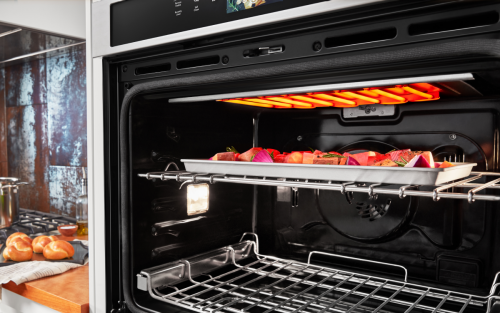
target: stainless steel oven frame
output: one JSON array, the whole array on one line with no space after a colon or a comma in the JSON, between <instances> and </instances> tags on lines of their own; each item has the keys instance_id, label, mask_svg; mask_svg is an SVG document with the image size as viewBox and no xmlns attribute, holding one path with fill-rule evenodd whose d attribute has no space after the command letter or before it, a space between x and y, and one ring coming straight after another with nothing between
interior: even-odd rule
<instances>
[{"instance_id":1,"label":"stainless steel oven frame","mask_svg":"<svg viewBox=\"0 0 500 313\"><path fill-rule=\"evenodd\" d=\"M112 4L126 0L86 0L87 44L87 102L88 172L90 177L88 186L89 208L89 256L90 312L107 312L106 293L106 273L107 269L106 258L106 243L104 239L106 235L106 185L104 148L106 144L104 137L106 125L104 107L107 95L105 93L106 74L104 68L104 59L140 50L197 38L223 33L228 29L234 30L293 20L339 10L386 1L387 0L332 0L296 8L202 28L112 47L111 45L110 10Z\"/></svg>"},{"instance_id":2,"label":"stainless steel oven frame","mask_svg":"<svg viewBox=\"0 0 500 313\"><path fill-rule=\"evenodd\" d=\"M154 38L113 47L111 45L110 12L112 4L126 0L93 0L92 7L92 42L93 40L92 54L94 58L108 56L141 49L154 47L160 45L222 33L228 30L234 31L235 30L275 23L341 10L374 3L386 1L387 0L332 0L277 12L257 16L230 22L210 26Z\"/></svg>"}]
</instances>

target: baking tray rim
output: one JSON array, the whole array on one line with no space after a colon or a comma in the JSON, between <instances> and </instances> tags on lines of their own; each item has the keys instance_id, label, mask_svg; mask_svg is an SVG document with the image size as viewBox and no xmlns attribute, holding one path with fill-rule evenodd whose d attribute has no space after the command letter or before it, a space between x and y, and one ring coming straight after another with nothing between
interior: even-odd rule
<instances>
[{"instance_id":1,"label":"baking tray rim","mask_svg":"<svg viewBox=\"0 0 500 313\"><path fill-rule=\"evenodd\" d=\"M233 165L237 164L255 166L269 166L294 167L301 167L306 168L310 167L315 168L323 168L334 169L341 168L343 169L350 168L358 170L361 169L371 170L396 171L408 171L431 172L445 172L452 171L463 168L468 167L472 167L477 166L477 163L471 163L453 162L456 166L445 168L429 168L415 167L411 168L399 167L367 166L332 165L311 164L291 163L272 163L256 162L234 161L216 161L205 159L181 159L181 162L188 163L202 163L222 165Z\"/></svg>"}]
</instances>

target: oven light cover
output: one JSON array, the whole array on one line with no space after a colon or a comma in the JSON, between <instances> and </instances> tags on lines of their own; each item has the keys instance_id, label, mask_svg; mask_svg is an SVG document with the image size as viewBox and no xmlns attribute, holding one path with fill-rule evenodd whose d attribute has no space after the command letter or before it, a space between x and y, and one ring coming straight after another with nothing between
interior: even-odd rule
<instances>
[{"instance_id":1,"label":"oven light cover","mask_svg":"<svg viewBox=\"0 0 500 313\"><path fill-rule=\"evenodd\" d=\"M187 212L188 216L200 214L207 212L209 208L209 184L191 184L187 186Z\"/></svg>"}]
</instances>

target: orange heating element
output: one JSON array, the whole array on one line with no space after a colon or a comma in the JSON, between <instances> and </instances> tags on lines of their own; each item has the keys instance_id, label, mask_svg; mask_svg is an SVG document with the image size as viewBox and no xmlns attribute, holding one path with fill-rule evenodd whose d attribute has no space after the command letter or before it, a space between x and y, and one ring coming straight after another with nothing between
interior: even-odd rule
<instances>
[{"instance_id":1,"label":"orange heating element","mask_svg":"<svg viewBox=\"0 0 500 313\"><path fill-rule=\"evenodd\" d=\"M439 100L441 89L429 83L417 83L413 84L345 90L339 90L298 94L292 94L244 98L224 99L218 101L254 106L269 108L283 108L312 109L318 107L354 107L362 105L378 104L391 105L411 102Z\"/></svg>"}]
</instances>

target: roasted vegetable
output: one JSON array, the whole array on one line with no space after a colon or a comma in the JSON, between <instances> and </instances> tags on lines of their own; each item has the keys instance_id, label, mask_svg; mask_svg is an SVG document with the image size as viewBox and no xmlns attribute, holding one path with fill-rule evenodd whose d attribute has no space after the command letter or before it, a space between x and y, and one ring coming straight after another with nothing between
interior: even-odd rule
<instances>
[{"instance_id":1,"label":"roasted vegetable","mask_svg":"<svg viewBox=\"0 0 500 313\"><path fill-rule=\"evenodd\" d=\"M449 162L445 161L443 162L439 165L439 168L446 168L456 166L453 164Z\"/></svg>"},{"instance_id":2,"label":"roasted vegetable","mask_svg":"<svg viewBox=\"0 0 500 313\"><path fill-rule=\"evenodd\" d=\"M263 149L259 147L255 148L252 148L245 152L239 155L239 161L244 161L251 162L253 157L259 152Z\"/></svg>"},{"instance_id":3,"label":"roasted vegetable","mask_svg":"<svg viewBox=\"0 0 500 313\"><path fill-rule=\"evenodd\" d=\"M252 159L252 162L273 163L273 159L272 158L267 150L261 150L261 151L254 155Z\"/></svg>"},{"instance_id":4,"label":"roasted vegetable","mask_svg":"<svg viewBox=\"0 0 500 313\"><path fill-rule=\"evenodd\" d=\"M338 165L339 163L339 158L335 157L333 158L316 158L313 160L313 164L331 165Z\"/></svg>"},{"instance_id":5,"label":"roasted vegetable","mask_svg":"<svg viewBox=\"0 0 500 313\"><path fill-rule=\"evenodd\" d=\"M234 161L236 160L234 152L226 152L222 153L217 153L216 158L216 160L221 161Z\"/></svg>"},{"instance_id":6,"label":"roasted vegetable","mask_svg":"<svg viewBox=\"0 0 500 313\"><path fill-rule=\"evenodd\" d=\"M351 156L350 156L347 158L346 165L352 165L359 166L360 164L356 159Z\"/></svg>"},{"instance_id":7,"label":"roasted vegetable","mask_svg":"<svg viewBox=\"0 0 500 313\"><path fill-rule=\"evenodd\" d=\"M284 160L285 162L286 155L284 154L280 154L276 156L275 156L273 161L275 162L273 163L285 163Z\"/></svg>"},{"instance_id":8,"label":"roasted vegetable","mask_svg":"<svg viewBox=\"0 0 500 313\"><path fill-rule=\"evenodd\" d=\"M405 165L405 167L411 167L409 168L416 167L420 167L431 168L431 166L427 160L423 155L416 155L412 160Z\"/></svg>"},{"instance_id":9,"label":"roasted vegetable","mask_svg":"<svg viewBox=\"0 0 500 313\"><path fill-rule=\"evenodd\" d=\"M374 166L391 167L399 167L399 165L391 160L390 159L386 159L381 161L380 161L374 164Z\"/></svg>"},{"instance_id":10,"label":"roasted vegetable","mask_svg":"<svg viewBox=\"0 0 500 313\"><path fill-rule=\"evenodd\" d=\"M269 153L272 159L273 159L278 155L281 153L277 150L275 149L266 148L265 150Z\"/></svg>"},{"instance_id":11,"label":"roasted vegetable","mask_svg":"<svg viewBox=\"0 0 500 313\"><path fill-rule=\"evenodd\" d=\"M324 152L310 148L312 151L292 151L292 153L285 152L281 153L278 150L269 148L263 149L259 147L252 148L242 154L238 153L234 146L226 147L227 152L218 153L209 160L218 161L239 161L254 162L277 163L314 164L343 165L378 166L389 167L405 167L409 168L413 167L442 168L450 167L455 165L446 161L441 163L434 162L432 153L429 151L412 151L408 149L393 151L383 154L377 152L371 151L354 154L346 153L342 155L335 151Z\"/></svg>"},{"instance_id":12,"label":"roasted vegetable","mask_svg":"<svg viewBox=\"0 0 500 313\"><path fill-rule=\"evenodd\" d=\"M239 154L239 152L233 147L235 146L229 146L231 147L226 147L226 151L229 152L233 152Z\"/></svg>"},{"instance_id":13,"label":"roasted vegetable","mask_svg":"<svg viewBox=\"0 0 500 313\"><path fill-rule=\"evenodd\" d=\"M285 163L303 163L303 154L300 152L292 152L291 154L287 155L285 159Z\"/></svg>"}]
</instances>

